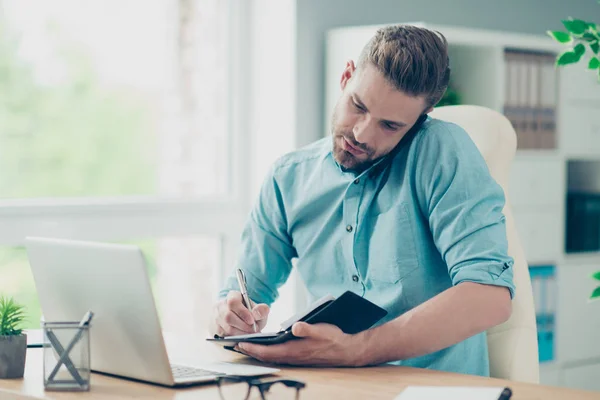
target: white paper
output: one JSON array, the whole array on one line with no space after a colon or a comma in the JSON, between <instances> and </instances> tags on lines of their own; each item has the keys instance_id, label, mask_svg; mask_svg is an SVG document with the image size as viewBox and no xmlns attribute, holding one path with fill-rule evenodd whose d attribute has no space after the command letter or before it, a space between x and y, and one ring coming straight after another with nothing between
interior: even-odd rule
<instances>
[{"instance_id":1,"label":"white paper","mask_svg":"<svg viewBox=\"0 0 600 400\"><path fill-rule=\"evenodd\" d=\"M255 338L274 337L278 335L278 333L274 332L257 332L259 333L254 333L241 335L229 336L224 337L224 339L233 340L246 339Z\"/></svg>"},{"instance_id":2,"label":"white paper","mask_svg":"<svg viewBox=\"0 0 600 400\"><path fill-rule=\"evenodd\" d=\"M284 331L290 328L293 324L307 315L317 308L327 302L335 300L335 298L331 295L326 295L313 303L306 309L298 313L285 321L281 323L281 331ZM259 333L254 333L242 335L230 336L225 337L224 339L231 340L244 340L254 338L274 337L278 335L278 332L257 332Z\"/></svg>"},{"instance_id":3,"label":"white paper","mask_svg":"<svg viewBox=\"0 0 600 400\"><path fill-rule=\"evenodd\" d=\"M481 400L498 400L505 387L440 387L418 386L409 386L394 399L397 400Z\"/></svg>"}]
</instances>

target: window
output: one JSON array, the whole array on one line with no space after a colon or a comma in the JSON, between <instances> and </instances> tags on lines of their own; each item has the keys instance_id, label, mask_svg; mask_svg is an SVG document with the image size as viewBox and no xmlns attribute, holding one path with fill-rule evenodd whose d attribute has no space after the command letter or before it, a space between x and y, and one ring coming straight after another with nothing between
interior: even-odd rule
<instances>
[{"instance_id":1,"label":"window","mask_svg":"<svg viewBox=\"0 0 600 400\"><path fill-rule=\"evenodd\" d=\"M4 12L0 21L0 90L3 94L0 108L0 198L45 197L151 195L172 198L188 198L226 194L229 184L228 125L229 1L61 0L42 2L35 0L3 0Z\"/></svg>"}]
</instances>

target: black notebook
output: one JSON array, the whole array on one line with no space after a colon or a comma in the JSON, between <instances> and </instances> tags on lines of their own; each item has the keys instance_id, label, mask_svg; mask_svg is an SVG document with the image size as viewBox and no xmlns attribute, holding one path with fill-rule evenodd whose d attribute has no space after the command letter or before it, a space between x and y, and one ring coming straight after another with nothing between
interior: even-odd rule
<instances>
[{"instance_id":1,"label":"black notebook","mask_svg":"<svg viewBox=\"0 0 600 400\"><path fill-rule=\"evenodd\" d=\"M210 338L206 340L222 343L228 346L232 346L239 342L246 342L262 344L277 344L295 338L291 331L293 324L300 321L306 322L311 324L324 323L335 325L348 334L354 334L368 329L381 319L387 315L387 311L350 291L346 292L336 299L332 296L325 296L314 303L306 310L283 322L278 332L265 332L243 335Z\"/></svg>"}]
</instances>

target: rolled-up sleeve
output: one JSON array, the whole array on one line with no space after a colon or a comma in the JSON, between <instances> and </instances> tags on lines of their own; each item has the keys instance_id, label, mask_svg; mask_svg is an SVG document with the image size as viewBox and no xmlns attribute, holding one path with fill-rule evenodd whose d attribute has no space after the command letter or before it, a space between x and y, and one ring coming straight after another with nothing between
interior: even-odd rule
<instances>
[{"instance_id":1,"label":"rolled-up sleeve","mask_svg":"<svg viewBox=\"0 0 600 400\"><path fill-rule=\"evenodd\" d=\"M282 286L288 278L292 267L291 260L297 255L287 231L287 223L283 199L275 175L275 166L264 180L258 199L251 212L242 234L240 253L238 259L238 267L245 272L250 299L257 303L265 303L270 305L278 298L278 288ZM239 289L234 273L231 274L219 294L219 298L226 296L229 291Z\"/></svg>"},{"instance_id":2,"label":"rolled-up sleeve","mask_svg":"<svg viewBox=\"0 0 600 400\"><path fill-rule=\"evenodd\" d=\"M513 270L513 259L509 256L505 220L503 213L505 198L503 190L490 174L487 166L481 154L466 132L455 124L436 124L423 133L417 146L417 167L415 173L415 185L422 213L427 217L435 244L447 266L453 286L463 282L473 282L509 288L511 299L514 295Z\"/></svg>"}]
</instances>

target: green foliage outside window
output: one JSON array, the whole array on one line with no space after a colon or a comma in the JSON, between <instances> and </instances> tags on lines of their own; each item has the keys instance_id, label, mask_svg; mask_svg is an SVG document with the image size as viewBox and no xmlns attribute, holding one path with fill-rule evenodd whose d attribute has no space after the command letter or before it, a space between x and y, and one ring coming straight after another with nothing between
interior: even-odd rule
<instances>
[{"instance_id":1,"label":"green foliage outside window","mask_svg":"<svg viewBox=\"0 0 600 400\"><path fill-rule=\"evenodd\" d=\"M146 145L148 141L155 141L151 106L141 95L119 88L107 88L102 85L85 55L68 44L60 44L59 61L66 66L65 76L54 83L40 82L33 67L19 57L17 42L0 20L0 117L0 184L0 197L106 196L155 193L155 155L145 153L144 149L158 147Z\"/></svg>"}]
</instances>

